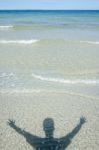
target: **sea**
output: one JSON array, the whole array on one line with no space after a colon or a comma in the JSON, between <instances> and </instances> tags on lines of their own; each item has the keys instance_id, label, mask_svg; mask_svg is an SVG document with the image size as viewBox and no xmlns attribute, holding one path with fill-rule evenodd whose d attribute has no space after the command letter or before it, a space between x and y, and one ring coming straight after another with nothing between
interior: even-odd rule
<instances>
[{"instance_id":1,"label":"sea","mask_svg":"<svg viewBox=\"0 0 99 150\"><path fill-rule=\"evenodd\" d=\"M47 92L58 93L66 93L71 95L75 95L97 99L99 98L99 10L36 10L0 10L0 92L5 93L30 93L35 92L37 93L42 92L49 93Z\"/></svg>"}]
</instances>

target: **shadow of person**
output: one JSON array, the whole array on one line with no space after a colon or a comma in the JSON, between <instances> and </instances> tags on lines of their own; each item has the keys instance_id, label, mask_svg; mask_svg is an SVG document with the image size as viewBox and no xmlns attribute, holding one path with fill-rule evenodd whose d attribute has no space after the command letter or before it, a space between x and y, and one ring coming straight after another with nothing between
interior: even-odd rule
<instances>
[{"instance_id":1,"label":"shadow of person","mask_svg":"<svg viewBox=\"0 0 99 150\"><path fill-rule=\"evenodd\" d=\"M26 140L34 149L39 150L63 150L68 147L68 146L71 142L74 137L80 130L82 126L86 121L87 120L83 117L81 117L79 122L73 130L65 136L60 138L54 138L53 134L55 129L54 126L54 122L52 118L46 118L43 122L43 129L45 133L45 138L42 138L32 134L22 129L16 125L14 120L10 120L9 118L8 124L10 127L14 129L14 130L25 138L26 138Z\"/></svg>"}]
</instances>

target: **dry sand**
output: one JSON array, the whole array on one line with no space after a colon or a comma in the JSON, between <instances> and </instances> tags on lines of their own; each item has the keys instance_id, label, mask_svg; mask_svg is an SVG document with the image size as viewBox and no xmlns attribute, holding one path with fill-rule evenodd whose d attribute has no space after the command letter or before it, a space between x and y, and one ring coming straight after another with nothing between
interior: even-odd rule
<instances>
[{"instance_id":1,"label":"dry sand","mask_svg":"<svg viewBox=\"0 0 99 150\"><path fill-rule=\"evenodd\" d=\"M29 132L39 136L44 137L44 133L42 128L42 124L43 120L47 117L50 117L54 119L55 125L55 131L54 136L56 137L60 137L65 135L71 131L78 123L81 116L82 116L86 117L87 121L82 127L79 133L73 138L72 142L67 149L70 150L98 150L99 148L99 99L88 98L82 97L75 95L70 95L63 93L45 93L41 92L43 93L1 93L0 96L0 150L32 150L33 148L26 142L25 138L20 135L9 126L7 124L8 119L13 119L16 121L16 125L17 125L22 128Z\"/></svg>"}]
</instances>

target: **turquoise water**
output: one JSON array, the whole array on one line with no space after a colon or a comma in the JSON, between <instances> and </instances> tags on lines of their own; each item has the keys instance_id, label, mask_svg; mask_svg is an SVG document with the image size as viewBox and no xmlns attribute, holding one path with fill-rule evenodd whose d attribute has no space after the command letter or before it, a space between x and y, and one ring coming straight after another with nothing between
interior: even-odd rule
<instances>
[{"instance_id":1,"label":"turquoise water","mask_svg":"<svg viewBox=\"0 0 99 150\"><path fill-rule=\"evenodd\" d=\"M94 96L98 96L99 86L99 11L0 11L0 87L1 91L7 90L8 91L24 91L22 92L30 91L39 92L43 90L47 91L58 92L63 92L80 93L81 95Z\"/></svg>"}]
</instances>

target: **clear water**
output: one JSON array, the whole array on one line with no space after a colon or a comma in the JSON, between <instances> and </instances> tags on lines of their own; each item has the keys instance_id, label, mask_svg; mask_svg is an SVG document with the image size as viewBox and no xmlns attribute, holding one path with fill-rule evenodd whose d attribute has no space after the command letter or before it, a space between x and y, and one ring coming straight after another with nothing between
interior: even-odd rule
<instances>
[{"instance_id":1,"label":"clear water","mask_svg":"<svg viewBox=\"0 0 99 150\"><path fill-rule=\"evenodd\" d=\"M48 91L55 92L62 92L77 93L84 96L90 96L94 97L99 96L99 34L99 11L0 11L0 89L1 91L34 92Z\"/></svg>"}]
</instances>

